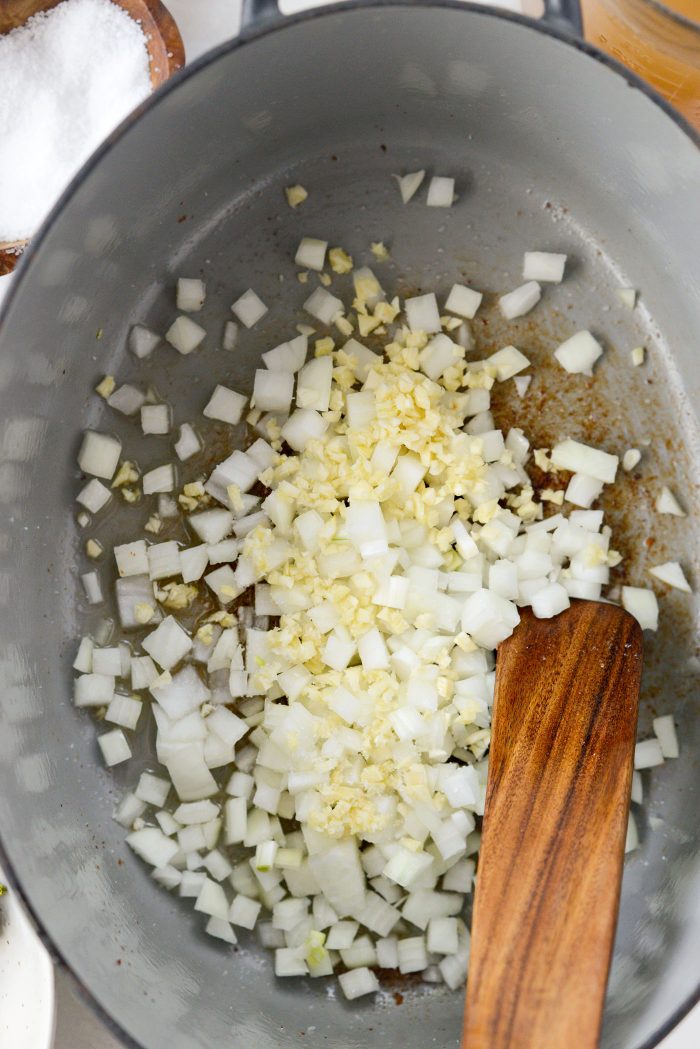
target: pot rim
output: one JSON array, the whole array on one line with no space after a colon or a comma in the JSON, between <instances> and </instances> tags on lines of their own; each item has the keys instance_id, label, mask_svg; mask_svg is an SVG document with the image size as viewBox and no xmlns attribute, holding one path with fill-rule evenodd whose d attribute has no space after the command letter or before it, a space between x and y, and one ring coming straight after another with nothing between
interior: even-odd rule
<instances>
[{"instance_id":1,"label":"pot rim","mask_svg":"<svg viewBox=\"0 0 700 1049\"><path fill-rule=\"evenodd\" d=\"M139 105L100 145L65 188L21 257L5 299L0 308L0 337L12 304L47 235L81 184L141 118L181 84L222 57L286 27L356 9L413 8L444 8L518 24L569 45L617 74L648 98L670 118L700 151L700 134L641 78L587 41L571 35L543 19L535 20L508 10L460 0L343 0L325 6L311 8L289 16L269 17L243 27L238 35L213 48L179 70ZM26 893L0 838L0 861L6 878L23 907L30 922L54 963L70 976L81 999L125 1049L143 1049L142 1045L133 1038L101 1003L90 988L77 977L59 946L47 932ZM655 1049L700 1001L700 980L694 991L648 1039L638 1045L635 1049Z\"/></svg>"}]
</instances>

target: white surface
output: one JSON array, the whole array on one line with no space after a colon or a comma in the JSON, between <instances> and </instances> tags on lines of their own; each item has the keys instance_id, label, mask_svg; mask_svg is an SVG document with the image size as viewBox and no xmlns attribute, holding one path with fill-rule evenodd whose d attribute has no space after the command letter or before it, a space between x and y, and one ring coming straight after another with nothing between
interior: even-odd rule
<instances>
[{"instance_id":1,"label":"white surface","mask_svg":"<svg viewBox=\"0 0 700 1049\"><path fill-rule=\"evenodd\" d=\"M53 1040L55 1002L53 969L48 956L25 916L12 892L8 891L0 900L0 1045L5 1049L49 1049ZM0 883L4 877L0 870Z\"/></svg>"},{"instance_id":2,"label":"white surface","mask_svg":"<svg viewBox=\"0 0 700 1049\"><path fill-rule=\"evenodd\" d=\"M190 61L200 54L236 33L240 18L240 0L165 0L179 25L185 42L187 56ZM56 984L57 1002L57 1017L55 1049L122 1049L85 1005L75 997L69 978L64 973L58 972ZM697 1049L700 1044L700 1007L698 1007L675 1030L663 1044L663 1049ZM44 1049L45 1042L34 1040L27 1036L7 1043L0 1036L0 1046L15 1049ZM309 5L308 0L285 0L285 6L296 10ZM514 8L520 0L500 0L498 6ZM0 278L0 302L10 279ZM523 0L530 11L539 0ZM0 1017L2 1014L2 983L0 979Z\"/></svg>"}]
</instances>

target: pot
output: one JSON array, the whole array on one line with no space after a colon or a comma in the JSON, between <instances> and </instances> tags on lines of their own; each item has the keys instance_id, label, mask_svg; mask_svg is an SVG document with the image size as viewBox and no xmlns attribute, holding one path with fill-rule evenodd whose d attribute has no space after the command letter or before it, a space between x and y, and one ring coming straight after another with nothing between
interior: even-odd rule
<instances>
[{"instance_id":1,"label":"pot","mask_svg":"<svg viewBox=\"0 0 700 1049\"><path fill-rule=\"evenodd\" d=\"M537 378L518 418L542 445L559 435L587 439L612 451L643 448L642 464L612 495L608 511L625 541L625 579L644 585L651 536L653 563L674 558L697 570L700 375L696 357L700 315L700 152L697 138L647 87L592 48L546 24L446 0L440 3L352 2L282 20L269 3L253 11L260 22L176 76L107 141L66 193L23 259L0 321L0 400L2 535L0 575L0 858L57 960L70 968L85 994L127 1046L149 1049L246 1049L458 1045L462 996L418 984L369 1004L344 1004L320 982L275 981L269 956L247 940L235 952L204 936L197 916L155 885L124 844L124 831L111 819L115 803L150 759L146 743L126 772L101 767L91 719L71 706L71 664L88 616L78 580L85 536L75 524L76 454L82 427L107 428L133 440L133 424L110 414L91 392L105 372L155 386L165 400L200 413L216 380L249 392L259 353L286 337L289 316L306 295L287 264L301 235L324 236L361 257L371 240L387 239L394 260L384 273L401 290L448 287L460 279L494 292L518 285L524 249L567 251L570 276L532 316L508 327L508 337L530 351ZM646 733L653 713L673 712L679 729L682 758L644 775L647 806L640 818L641 849L628 859L603 1038L603 1049L639 1049L656 1045L697 998L700 955L697 672L694 619L684 594L662 597L662 626L650 641L639 731ZM175 278L207 274L206 348L182 359L166 348L138 363L126 351L127 332L135 320L163 332L173 319ZM608 349L592 383L555 373L550 354L558 339L590 325ZM456 176L459 201L450 211L401 204L391 174L421 168ZM272 308L263 327L246 335L233 355L216 349L229 304L251 285ZM687 500L687 519L658 518L652 500L663 483ZM300 181L310 192L302 209L288 209L281 188ZM630 314L616 299L620 285L641 289L640 305ZM173 453L144 442L139 461L146 470ZM629 349L644 344L648 362L642 370L630 367ZM504 336L494 319L478 338L486 347ZM120 533L109 514L98 532L106 546Z\"/></svg>"}]
</instances>

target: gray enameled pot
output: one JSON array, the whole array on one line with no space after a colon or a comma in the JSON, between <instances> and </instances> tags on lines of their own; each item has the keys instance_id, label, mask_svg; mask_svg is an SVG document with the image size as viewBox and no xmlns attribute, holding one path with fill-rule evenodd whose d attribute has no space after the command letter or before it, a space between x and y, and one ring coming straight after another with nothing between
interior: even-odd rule
<instances>
[{"instance_id":1,"label":"gray enameled pot","mask_svg":"<svg viewBox=\"0 0 700 1049\"><path fill-rule=\"evenodd\" d=\"M646 88L587 46L518 17L449 3L345 4L282 21L266 9L263 24L204 57L158 92L86 165L26 254L0 321L0 829L2 860L50 946L127 1045L151 1049L247 1049L457 1046L462 995L417 986L398 1008L389 994L377 1003L345 1004L320 982L274 981L269 957L247 941L235 952L205 937L195 915L156 886L128 850L111 811L135 771L107 773L99 760L92 721L71 707L71 661L86 615L76 579L84 538L74 526L75 454L83 426L133 433L91 395L103 373L150 381L179 408L177 422L197 417L215 380L249 391L258 354L288 335L289 315L306 297L289 263L300 235L321 236L363 258L370 240L385 239L393 250L384 283L446 291L459 278L495 293L517 285L524 249L564 250L572 258L566 283L548 290L538 315L513 325L507 334L534 358L537 411L525 420L537 440L556 433L595 440L614 452L638 445L646 455L610 510L615 521L628 511L627 578L644 583L647 534L656 536L655 561L679 558L696 581L700 298L700 149L691 132ZM603 1039L604 1049L638 1049L655 1045L697 998L700 936L697 674L693 602L677 592L663 597L662 628L648 646L641 730L646 733L654 711L675 713L683 752L681 759L646 776L641 849L628 860ZM126 333L135 319L163 331L174 315L173 279L202 271L208 278L205 348L184 359L163 347L142 367L126 354ZM590 325L608 347L593 384L557 385L549 360L557 339ZM449 211L401 205L391 173L421 168L456 176L459 202ZM249 285L272 307L268 315L231 356L216 349L229 304ZM691 516L659 521L652 502L661 482L681 492ZM143 469L171 457L170 445L149 439L138 452ZM295 181L308 187L309 199L301 210L288 209L281 188ZM641 289L640 306L627 313L614 296L621 284ZM649 364L632 370L628 350L645 344ZM484 349L501 337L494 327L478 335Z\"/></svg>"}]
</instances>

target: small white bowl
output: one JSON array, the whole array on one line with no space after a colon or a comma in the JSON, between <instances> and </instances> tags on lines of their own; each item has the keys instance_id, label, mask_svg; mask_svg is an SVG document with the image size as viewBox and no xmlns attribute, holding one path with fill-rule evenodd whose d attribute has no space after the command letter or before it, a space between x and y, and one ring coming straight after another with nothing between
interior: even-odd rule
<instances>
[{"instance_id":1,"label":"small white bowl","mask_svg":"<svg viewBox=\"0 0 700 1049\"><path fill-rule=\"evenodd\" d=\"M0 899L0 1046L16 1049L50 1049L53 1042L55 1015L54 971L50 958L23 911L12 889L8 887L8 891ZM3 873L0 868L0 883L5 884Z\"/></svg>"}]
</instances>

